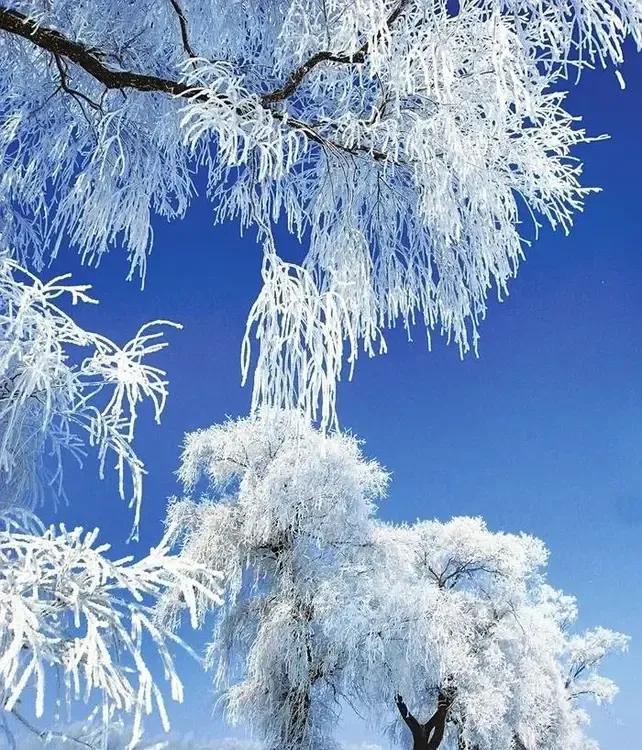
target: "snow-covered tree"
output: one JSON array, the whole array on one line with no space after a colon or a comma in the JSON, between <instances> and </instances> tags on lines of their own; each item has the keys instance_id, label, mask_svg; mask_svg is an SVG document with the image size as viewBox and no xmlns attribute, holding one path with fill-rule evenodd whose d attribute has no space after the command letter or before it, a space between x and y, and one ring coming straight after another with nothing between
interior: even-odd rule
<instances>
[{"instance_id":1,"label":"snow-covered tree","mask_svg":"<svg viewBox=\"0 0 642 750\"><path fill-rule=\"evenodd\" d=\"M346 637L346 652L354 654L352 670L344 674L364 700L379 712L396 702L398 712L397 735L411 732L414 750L515 750L583 750L590 746L582 729L587 715L575 699L584 694L600 702L614 698L616 685L594 671L606 653L627 647L627 637L602 628L578 636L569 631L576 614L575 601L546 585L544 568L548 553L542 542L534 537L490 532L479 518L456 518L445 523L434 521L399 527L376 524L372 536L374 544L364 548L363 567L353 581L345 578L345 591L335 591L342 617L330 619L336 638Z\"/></svg>"},{"instance_id":2,"label":"snow-covered tree","mask_svg":"<svg viewBox=\"0 0 642 750\"><path fill-rule=\"evenodd\" d=\"M157 710L166 731L170 725L158 676L161 672L173 700L183 700L183 687L170 651L172 643L185 644L154 618L154 604L166 590L178 591L184 607L188 608L193 628L200 624L196 598L213 606L219 602L219 574L170 552L171 529L147 556L135 562L131 556L112 561L105 556L111 545L97 543L98 531L67 530L64 526L32 529L8 516L5 531L0 532L0 698L3 710L13 715L24 727L33 728L20 710L28 695L35 693L35 717L45 714L46 684L63 712L78 700L87 703L90 715L97 715L104 730L120 715L134 715L127 747L135 748L142 735L142 716ZM151 667L149 648L154 648L160 664ZM61 734L41 730L39 736L60 738Z\"/></svg>"},{"instance_id":3,"label":"snow-covered tree","mask_svg":"<svg viewBox=\"0 0 642 750\"><path fill-rule=\"evenodd\" d=\"M131 505L134 509L134 531L138 526L144 468L132 445L138 406L145 398L151 403L157 423L166 403L167 385L164 371L147 363L146 358L167 346L162 339L164 326L181 327L167 321L154 321L141 327L133 339L121 347L102 335L83 329L59 305L60 297L67 297L72 304L97 302L89 295L89 285L72 285L66 275L43 282L5 255L0 255L0 509L22 507L35 508L48 490L55 500L63 495L63 460L67 454L81 461L87 443L96 448L102 476L106 462L113 460L118 473L121 498L125 496L127 474L131 479Z\"/></svg>"},{"instance_id":4,"label":"snow-covered tree","mask_svg":"<svg viewBox=\"0 0 642 750\"><path fill-rule=\"evenodd\" d=\"M505 294L528 242L544 221L567 232L589 189L582 186L573 147L590 139L565 107L563 87L588 67L621 64L625 38L642 43L642 13L638 0L351 0L281 0L277 2L210 0L3 0L0 4L0 153L4 170L0 182L0 239L21 258L40 266L67 241L78 248L86 260L96 262L115 242L125 244L132 270L144 274L154 214L170 219L185 216L203 172L215 219L255 226L265 247L264 286L249 317L243 355L245 375L252 365L251 340L259 339L253 403L300 407L326 424L333 422L336 382L346 361L351 369L361 348L369 355L385 350L384 330L400 321L407 329L417 320L454 341L462 353L475 346L489 291ZM307 246L300 264L282 262L271 229L279 222Z\"/></svg>"},{"instance_id":5,"label":"snow-covered tree","mask_svg":"<svg viewBox=\"0 0 642 750\"><path fill-rule=\"evenodd\" d=\"M345 656L340 642L325 637L320 627L320 612L331 610L334 588L323 583L354 571L376 499L384 491L388 476L376 463L363 460L357 442L343 434L325 438L294 414L264 412L260 416L230 422L191 434L186 442L179 476L192 490L201 478L207 478L209 499L175 501L169 508L169 525L181 533L186 558L223 572L225 597L207 659L230 722L253 729L267 750L333 747L330 734L339 706L335 689ZM164 606L165 619L172 620L172 598Z\"/></svg>"},{"instance_id":6,"label":"snow-covered tree","mask_svg":"<svg viewBox=\"0 0 642 750\"><path fill-rule=\"evenodd\" d=\"M188 559L224 571L224 601L209 650L209 666L230 720L252 728L267 750L298 750L336 747L332 732L342 705L351 704L380 722L397 718L396 737L402 740L410 727L416 750L586 750L591 746L583 731L586 715L578 697L611 700L616 686L595 672L606 652L626 647L626 637L601 628L580 636L569 631L576 614L575 600L550 587L545 579L546 547L534 537L490 532L480 519L460 518L395 526L376 520L374 502L384 494L388 477L378 464L364 459L354 438L319 433L293 413L265 411L255 416L194 433L187 438L179 474L190 494L204 492L199 500L173 501L167 514ZM171 623L177 598L169 596L163 603L160 616Z\"/></svg>"}]
</instances>

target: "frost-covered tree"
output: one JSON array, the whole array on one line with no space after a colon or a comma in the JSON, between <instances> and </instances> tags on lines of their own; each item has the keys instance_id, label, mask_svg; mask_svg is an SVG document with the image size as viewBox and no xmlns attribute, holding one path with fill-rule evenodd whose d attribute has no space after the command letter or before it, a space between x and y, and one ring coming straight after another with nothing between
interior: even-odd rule
<instances>
[{"instance_id":1,"label":"frost-covered tree","mask_svg":"<svg viewBox=\"0 0 642 750\"><path fill-rule=\"evenodd\" d=\"M250 341L259 339L253 403L301 407L327 424L333 421L336 382L346 361L351 369L361 349L370 355L385 349L384 330L400 321L407 329L418 320L454 341L462 353L475 346L490 289L503 296L529 242L543 220L567 232L589 189L582 186L573 147L590 139L565 108L563 88L589 66L621 64L625 38L642 43L642 13L638 0L350 0L280 0L276 2L209 0L3 0L0 4L0 152L4 169L0 183L0 236L19 258L40 265L68 241L89 261L97 262L113 243L123 242L133 271L144 275L154 214L170 219L185 216L203 172L215 219L255 226L265 247L264 286L249 317L243 355L245 375L251 367ZM299 265L282 262L271 229L277 222L287 227L307 248Z\"/></svg>"},{"instance_id":2,"label":"frost-covered tree","mask_svg":"<svg viewBox=\"0 0 642 750\"><path fill-rule=\"evenodd\" d=\"M296 415L265 412L258 417L247 418L191 434L186 442L179 476L193 490L201 478L206 478L208 498L198 502L184 500L171 503L168 524L180 533L188 560L223 571L225 599L208 652L208 662L230 722L253 729L267 750L333 747L330 734L339 706L335 690L346 657L342 644L323 635L322 618L333 606L334 588L326 583L355 570L376 499L385 489L388 477L377 464L363 459L356 441L346 436L323 437ZM165 618L172 619L172 598L164 606Z\"/></svg>"},{"instance_id":3,"label":"frost-covered tree","mask_svg":"<svg viewBox=\"0 0 642 750\"><path fill-rule=\"evenodd\" d=\"M606 652L626 647L627 637L601 628L580 636L569 631L576 614L575 600L550 587L545 580L546 547L535 537L490 532L480 519L461 518L396 526L376 520L374 502L384 494L388 477L378 464L364 459L354 438L322 434L291 413L264 411L257 416L196 432L186 439L180 474L190 495L204 491L200 499L172 502L168 516L188 559L224 571L224 601L209 650L209 666L230 720L252 728L267 750L303 750L335 747L332 731L342 705L351 704L380 722L397 718L395 737L402 740L410 727L414 750L584 750L592 747L584 733L585 714L581 696L612 700L616 686L595 672ZM172 622L174 597L163 602L162 617Z\"/></svg>"},{"instance_id":4,"label":"frost-covered tree","mask_svg":"<svg viewBox=\"0 0 642 750\"><path fill-rule=\"evenodd\" d=\"M396 735L411 734L414 750L515 750L582 750L591 746L582 729L587 715L576 699L585 695L599 702L611 700L617 691L614 684L594 671L606 653L627 647L627 637L602 628L578 635L569 631L577 612L574 599L551 588L545 581L546 549L541 541L529 536L490 532L480 519L457 518L445 523L434 521L399 527L375 524L372 545L364 548L362 572L352 581L345 579L345 590L335 592L342 616L331 621L336 638L347 637L346 650L354 655L353 673L345 673L365 701L379 711L395 702L399 714Z\"/></svg>"}]
</instances>

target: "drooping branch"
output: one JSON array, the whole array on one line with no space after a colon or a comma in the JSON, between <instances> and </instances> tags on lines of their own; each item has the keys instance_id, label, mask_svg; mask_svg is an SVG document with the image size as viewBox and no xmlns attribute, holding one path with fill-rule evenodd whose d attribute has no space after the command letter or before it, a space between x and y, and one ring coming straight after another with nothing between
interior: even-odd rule
<instances>
[{"instance_id":1,"label":"drooping branch","mask_svg":"<svg viewBox=\"0 0 642 750\"><path fill-rule=\"evenodd\" d=\"M73 88L69 82L68 71L65 63L58 53L53 55L55 62L59 74L60 88L66 93L76 100L81 100L87 104L93 109L100 110L100 105L81 92Z\"/></svg>"}]
</instances>

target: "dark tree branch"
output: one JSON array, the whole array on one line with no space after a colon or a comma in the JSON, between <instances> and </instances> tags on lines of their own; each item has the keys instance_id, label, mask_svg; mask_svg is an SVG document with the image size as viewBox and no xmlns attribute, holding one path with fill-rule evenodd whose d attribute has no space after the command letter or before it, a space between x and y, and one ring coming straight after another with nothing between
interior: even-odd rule
<instances>
[{"instance_id":1,"label":"dark tree branch","mask_svg":"<svg viewBox=\"0 0 642 750\"><path fill-rule=\"evenodd\" d=\"M101 109L100 105L81 92L71 87L69 83L68 73L66 65L60 55L56 54L53 55L59 75L61 89L77 100L82 100L89 105L92 109L99 110Z\"/></svg>"},{"instance_id":2,"label":"dark tree branch","mask_svg":"<svg viewBox=\"0 0 642 750\"><path fill-rule=\"evenodd\" d=\"M181 82L150 75L110 69L103 61L104 55L79 42L71 40L55 29L39 25L32 19L17 11L0 7L0 29L22 37L52 54L61 56L78 65L108 89L118 89L131 88L146 92L157 92L179 96L193 95L193 89Z\"/></svg>"},{"instance_id":3,"label":"dark tree branch","mask_svg":"<svg viewBox=\"0 0 642 750\"><path fill-rule=\"evenodd\" d=\"M365 62L371 44L367 40L353 53L322 51L316 53L300 66L292 72L286 81L282 86L263 96L262 101L267 104L286 99L294 93L298 87L311 71L323 62L330 62L342 64L360 64ZM389 29L398 18L410 0L400 0L399 4L387 19L386 25Z\"/></svg>"},{"instance_id":4,"label":"dark tree branch","mask_svg":"<svg viewBox=\"0 0 642 750\"><path fill-rule=\"evenodd\" d=\"M420 742L423 735L422 727L417 720L408 709L401 695L397 694L395 697L395 702L401 716L411 731L415 745Z\"/></svg>"},{"instance_id":5,"label":"dark tree branch","mask_svg":"<svg viewBox=\"0 0 642 750\"><path fill-rule=\"evenodd\" d=\"M430 735L426 728L425 731L427 741L426 750L437 750L442 742L445 732L449 707L450 703L442 700L440 695L438 708L429 721L430 725Z\"/></svg>"},{"instance_id":6,"label":"dark tree branch","mask_svg":"<svg viewBox=\"0 0 642 750\"><path fill-rule=\"evenodd\" d=\"M427 739L431 734L434 730L436 726L439 714L439 710L437 709L427 722L423 726L424 731Z\"/></svg>"},{"instance_id":7,"label":"dark tree branch","mask_svg":"<svg viewBox=\"0 0 642 750\"><path fill-rule=\"evenodd\" d=\"M453 695L440 691L438 695L437 709L426 723L420 724L415 717L411 714L401 696L397 694L394 699L400 714L411 731L413 738L413 750L437 750L442 742L446 729L449 711L453 701Z\"/></svg>"},{"instance_id":8,"label":"dark tree branch","mask_svg":"<svg viewBox=\"0 0 642 750\"><path fill-rule=\"evenodd\" d=\"M110 68L104 61L107 55L84 44L70 39L56 29L40 25L22 13L0 6L0 29L23 38L53 55L67 59L77 65L108 89L112 90L133 89L143 92L160 93L183 98L197 100L207 99L211 92L199 92L194 87L173 79ZM353 156L362 155L369 155L377 162L388 160L388 155L366 145L350 148L322 135L314 127L296 119L286 117L284 113L269 108L264 100L267 108L275 119L283 121L300 131L311 141L335 151ZM225 96L219 95L220 99L230 106L234 106ZM237 113L242 117L248 114L236 106Z\"/></svg>"},{"instance_id":9,"label":"dark tree branch","mask_svg":"<svg viewBox=\"0 0 642 750\"><path fill-rule=\"evenodd\" d=\"M189 41L187 22L184 12L178 0L169 0L175 12L178 17L183 47L187 55L192 58L196 57Z\"/></svg>"}]
</instances>

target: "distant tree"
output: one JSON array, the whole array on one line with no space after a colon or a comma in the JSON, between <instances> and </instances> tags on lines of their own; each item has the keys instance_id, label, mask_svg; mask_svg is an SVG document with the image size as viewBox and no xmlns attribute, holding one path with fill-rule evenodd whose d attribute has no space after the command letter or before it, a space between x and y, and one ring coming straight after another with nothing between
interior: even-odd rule
<instances>
[{"instance_id":1,"label":"distant tree","mask_svg":"<svg viewBox=\"0 0 642 750\"><path fill-rule=\"evenodd\" d=\"M586 714L576 702L582 695L610 701L616 692L614 684L596 674L597 667L607 652L627 647L627 637L601 628L579 636L568 631L577 612L574 600L546 584L544 570L548 552L541 541L529 536L492 533L480 519L460 518L395 526L376 520L373 503L386 489L387 475L376 463L364 460L353 438L319 433L294 414L266 411L259 415L194 433L186 439L180 474L189 492L202 492L201 479L208 485L200 501L185 499L171 504L168 517L189 560L224 572L223 604L207 659L229 719L253 729L266 750L308 750L334 746L332 733L341 705L351 704L380 722L397 714L396 738L411 730L414 750L585 750L591 746L582 729ZM174 598L161 601L161 618L172 622Z\"/></svg>"},{"instance_id":2,"label":"distant tree","mask_svg":"<svg viewBox=\"0 0 642 750\"><path fill-rule=\"evenodd\" d=\"M154 214L171 219L185 216L203 171L216 222L231 219L256 228L265 247L264 286L249 316L243 355L244 376L251 370L250 341L259 339L253 403L301 408L327 425L335 420L335 384L346 361L352 369L361 347L370 355L386 349L384 330L400 321L406 328L421 319L428 335L438 329L464 353L475 346L491 286L502 296L541 220L567 231L590 189L582 186L573 147L591 139L564 106L563 86L594 65L621 65L625 38L642 44L642 15L638 0L468 0L458 3L417 0L295 0L237 5L226 0L4 0L0 5L0 155L4 169L0 187L0 239L15 256L40 266L68 240L88 261L97 263L112 244L124 243L133 272L144 275ZM300 265L281 261L272 228L284 225L307 246ZM532 216L533 232L523 226Z\"/></svg>"},{"instance_id":3,"label":"distant tree","mask_svg":"<svg viewBox=\"0 0 642 750\"><path fill-rule=\"evenodd\" d=\"M530 536L490 532L479 518L456 518L445 523L421 521L401 528L377 523L373 531L373 545L363 548L361 572L351 580L346 575L344 591L335 591L337 606L342 615L332 622L336 639L347 633L346 651L355 653L356 692L379 712L394 700L399 713L396 735L411 732L414 750L516 750L585 750L590 744L582 731L586 716L578 697L591 697L599 703L612 700L618 690L611 681L596 674L597 667L607 653L627 648L628 637L602 628L581 635L569 631L577 612L575 601L546 584L544 567L548 554L543 542ZM350 627L339 623L342 616Z\"/></svg>"}]
</instances>

